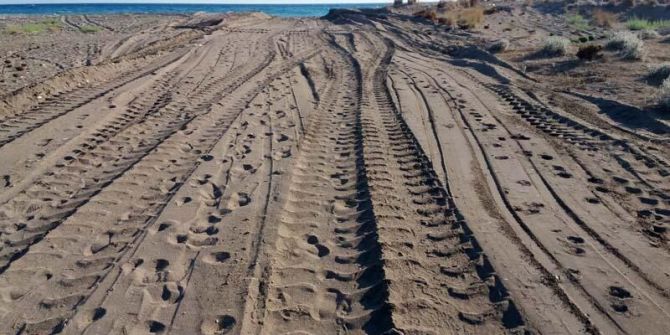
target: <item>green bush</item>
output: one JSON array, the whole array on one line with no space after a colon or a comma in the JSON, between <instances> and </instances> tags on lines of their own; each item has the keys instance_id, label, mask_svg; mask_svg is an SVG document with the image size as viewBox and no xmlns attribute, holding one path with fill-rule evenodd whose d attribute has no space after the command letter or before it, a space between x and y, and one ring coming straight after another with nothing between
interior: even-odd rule
<instances>
[{"instance_id":1,"label":"green bush","mask_svg":"<svg viewBox=\"0 0 670 335\"><path fill-rule=\"evenodd\" d=\"M589 20L588 20L581 15L579 14L575 14L567 17L567 21L570 26L576 29L584 30L589 28Z\"/></svg>"}]
</instances>

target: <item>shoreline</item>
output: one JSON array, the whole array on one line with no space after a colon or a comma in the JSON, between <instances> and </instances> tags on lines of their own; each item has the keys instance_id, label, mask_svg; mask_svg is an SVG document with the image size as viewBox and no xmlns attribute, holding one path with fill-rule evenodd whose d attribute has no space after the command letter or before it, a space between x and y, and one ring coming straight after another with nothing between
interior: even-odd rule
<instances>
[{"instance_id":1,"label":"shoreline","mask_svg":"<svg viewBox=\"0 0 670 335\"><path fill-rule=\"evenodd\" d=\"M109 4L95 3L93 4L6 4L0 5L0 15L76 15L85 14L92 15L155 14L159 15L182 14L189 15L201 12L213 14L219 14L231 12L237 13L260 12L283 17L319 17L325 15L332 8L353 9L360 8L379 8L389 5L372 3L354 4L290 4L286 5L272 4L159 4L117 3Z\"/></svg>"}]
</instances>

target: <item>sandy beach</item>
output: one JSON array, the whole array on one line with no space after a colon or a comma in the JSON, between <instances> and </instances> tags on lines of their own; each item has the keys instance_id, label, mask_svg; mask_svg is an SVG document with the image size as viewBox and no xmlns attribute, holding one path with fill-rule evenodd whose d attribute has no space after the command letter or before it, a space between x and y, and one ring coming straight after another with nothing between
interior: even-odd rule
<instances>
[{"instance_id":1,"label":"sandy beach","mask_svg":"<svg viewBox=\"0 0 670 335\"><path fill-rule=\"evenodd\" d=\"M572 53L553 59L531 57L538 44L561 31L576 39L607 34L603 29L572 30L552 12L517 6L490 12L476 29L448 29L415 15L416 9L355 11L337 10L322 18L281 18L260 14L130 15L79 15L3 18L1 27L16 32L0 34L0 314L0 334L437 334L666 334L670 326L670 142L667 113L649 106L657 89L640 80L651 64L670 60L666 35L646 41L646 61L630 62L605 52L606 62L579 63ZM491 52L487 45L505 36L512 42L511 51ZM23 33L30 21L51 33Z\"/></svg>"}]
</instances>

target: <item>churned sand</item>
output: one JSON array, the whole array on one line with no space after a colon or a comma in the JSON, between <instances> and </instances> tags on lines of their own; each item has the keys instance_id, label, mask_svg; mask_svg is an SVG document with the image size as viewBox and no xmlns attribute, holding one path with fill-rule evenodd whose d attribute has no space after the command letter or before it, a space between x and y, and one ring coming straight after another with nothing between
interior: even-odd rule
<instances>
[{"instance_id":1,"label":"churned sand","mask_svg":"<svg viewBox=\"0 0 670 335\"><path fill-rule=\"evenodd\" d=\"M58 19L62 29L49 35L4 35L0 115L0 334L9 334L509 334L665 334L670 327L670 255L667 241L670 158L663 123L632 127L597 112L595 95L557 95L558 88L477 46L468 35L443 31L414 18L382 11L368 13L336 11L321 19L281 19L259 14L172 16L66 16ZM92 34L81 27L98 26Z\"/></svg>"}]
</instances>

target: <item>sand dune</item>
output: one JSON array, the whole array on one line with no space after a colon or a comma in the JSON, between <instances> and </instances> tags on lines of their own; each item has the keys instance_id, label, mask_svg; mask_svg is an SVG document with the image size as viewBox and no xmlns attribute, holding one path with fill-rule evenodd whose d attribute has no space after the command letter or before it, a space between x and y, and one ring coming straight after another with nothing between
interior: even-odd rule
<instances>
[{"instance_id":1,"label":"sand dune","mask_svg":"<svg viewBox=\"0 0 670 335\"><path fill-rule=\"evenodd\" d=\"M168 27L161 19L137 27L155 33L151 38L133 31L123 36L121 25L87 16L63 17L68 26L95 25L111 36L100 47L100 57L89 67L71 67L5 92L0 122L0 334L523 334L664 334L670 327L670 256L667 243L668 158L664 143L646 141L625 131L600 127L522 89L523 75L499 63L464 59L435 48L431 38L412 31L413 23L391 15L377 16L344 13L325 19L281 19L257 15L187 18Z\"/></svg>"}]
</instances>

